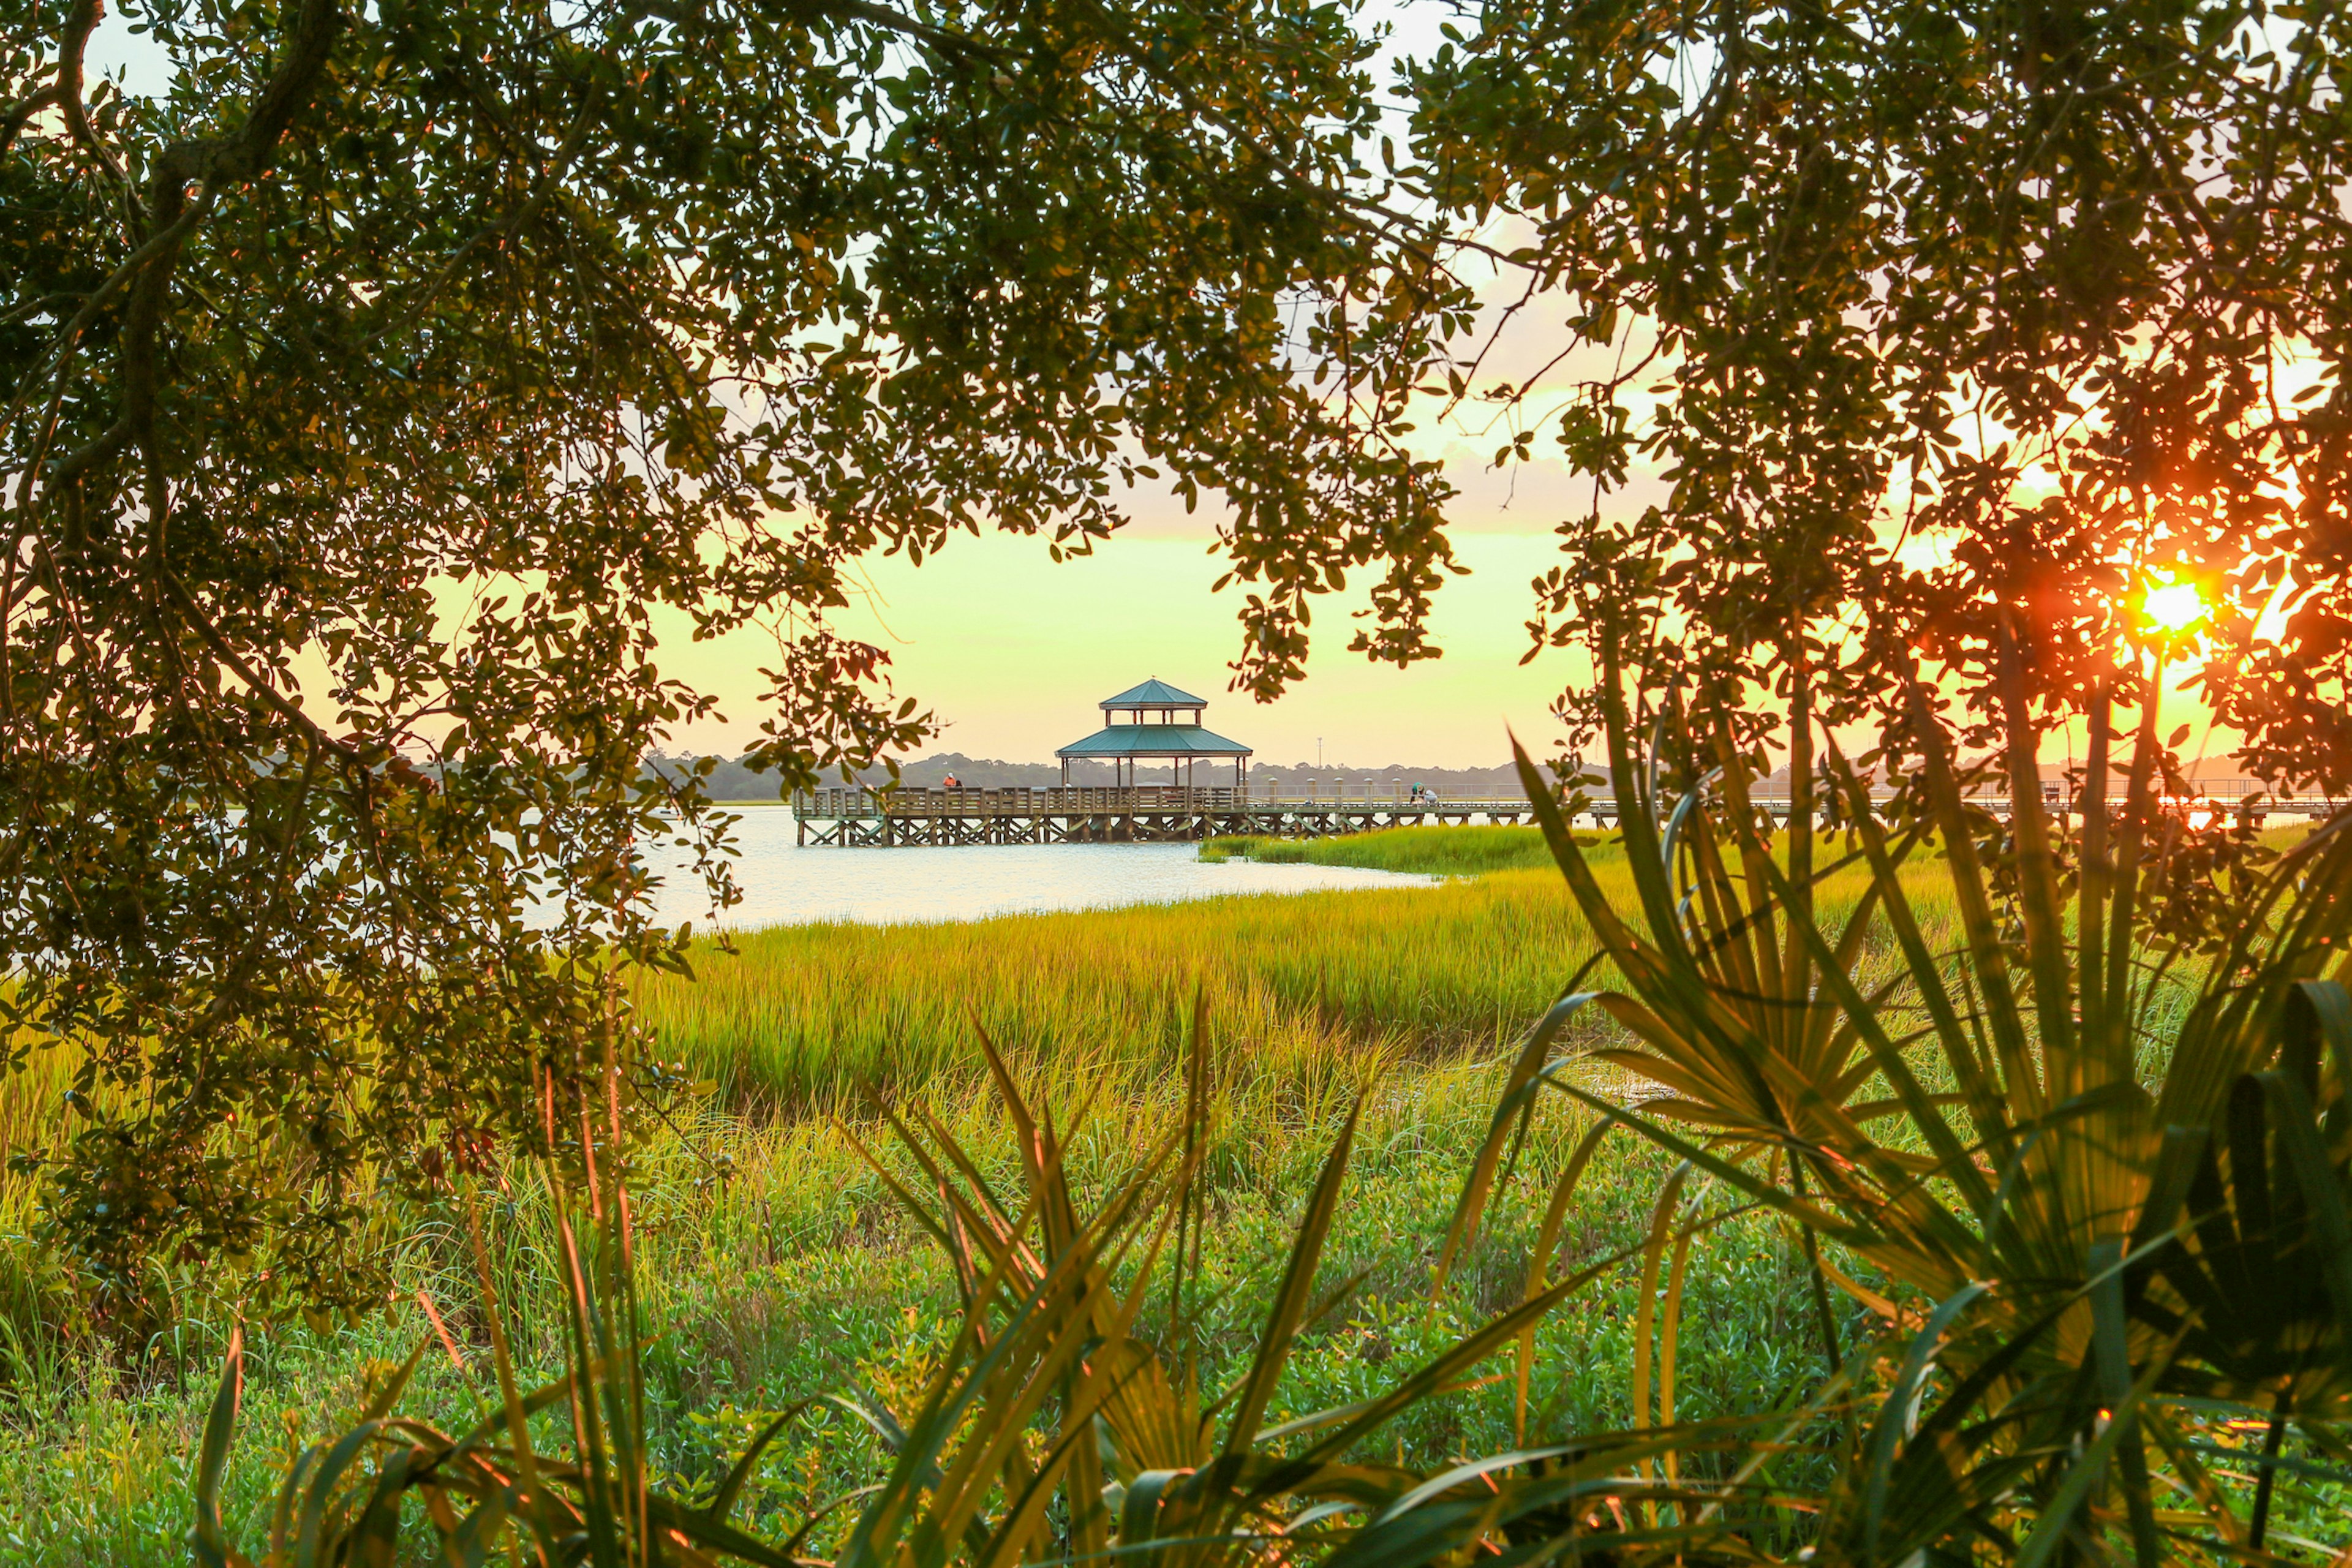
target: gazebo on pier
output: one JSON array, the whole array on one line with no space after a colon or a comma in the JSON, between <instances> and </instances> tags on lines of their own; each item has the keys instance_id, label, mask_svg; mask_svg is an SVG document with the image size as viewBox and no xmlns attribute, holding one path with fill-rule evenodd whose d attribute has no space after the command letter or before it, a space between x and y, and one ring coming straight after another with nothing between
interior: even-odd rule
<instances>
[{"instance_id":1,"label":"gazebo on pier","mask_svg":"<svg viewBox=\"0 0 2352 1568\"><path fill-rule=\"evenodd\" d=\"M1192 787L1197 763L1203 759L1230 759L1234 764L1234 784L1238 787L1244 784L1252 749L1205 730L1201 722L1206 701L1153 679L1101 702L1104 728L1057 751L1066 787L1069 781L1069 764L1074 758L1111 762L1121 787L1133 786L1135 763L1139 758L1171 762L1178 785Z\"/></svg>"}]
</instances>

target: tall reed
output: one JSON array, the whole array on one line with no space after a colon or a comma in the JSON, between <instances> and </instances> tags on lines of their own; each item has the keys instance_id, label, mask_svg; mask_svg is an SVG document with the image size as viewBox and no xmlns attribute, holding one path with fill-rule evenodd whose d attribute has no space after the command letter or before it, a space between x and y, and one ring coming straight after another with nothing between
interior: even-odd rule
<instances>
[{"instance_id":1,"label":"tall reed","mask_svg":"<svg viewBox=\"0 0 2352 1568\"><path fill-rule=\"evenodd\" d=\"M975 1029L1004 1043L1011 1054L1129 1091L1174 1072L1192 997L1203 986L1243 1072L1310 1078L1354 1072L1369 1051L1433 1058L1502 1047L1548 1002L1559 976L1594 952L1589 930L1552 875L1517 872L1442 887L1213 899L1182 904L909 926L817 925L772 929L736 937L736 953L698 949L693 979L650 975L636 987L635 1005L664 1047L736 1106L801 1112L848 1108L866 1087L982 1080Z\"/></svg>"}]
</instances>

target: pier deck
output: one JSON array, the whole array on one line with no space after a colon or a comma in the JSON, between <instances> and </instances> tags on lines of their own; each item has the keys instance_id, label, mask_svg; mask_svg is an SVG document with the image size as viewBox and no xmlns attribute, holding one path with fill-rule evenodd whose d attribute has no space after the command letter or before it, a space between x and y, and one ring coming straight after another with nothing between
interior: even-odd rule
<instances>
[{"instance_id":1,"label":"pier deck","mask_svg":"<svg viewBox=\"0 0 2352 1568\"><path fill-rule=\"evenodd\" d=\"M844 786L803 792L792 797L798 841L802 846L901 847L1078 843L1177 843L1242 835L1296 839L1325 837L1407 826L1516 825L1534 820L1525 797L1459 798L1374 790L1354 797L1280 795L1260 786L1143 786L875 791ZM2193 802L2168 802L2167 809L2188 813L2251 811L2258 820L2284 816L2317 821L2349 803L2316 796L2263 796L2252 780L2219 782ZM1615 820L1614 802L1601 794L1590 800L1591 818L1605 825ZM1757 795L1752 804L1775 816L1786 816L1786 796ZM1997 818L2010 813L2006 796L1980 796L1978 804ZM2054 792L2044 797L2053 810L2064 809Z\"/></svg>"}]
</instances>

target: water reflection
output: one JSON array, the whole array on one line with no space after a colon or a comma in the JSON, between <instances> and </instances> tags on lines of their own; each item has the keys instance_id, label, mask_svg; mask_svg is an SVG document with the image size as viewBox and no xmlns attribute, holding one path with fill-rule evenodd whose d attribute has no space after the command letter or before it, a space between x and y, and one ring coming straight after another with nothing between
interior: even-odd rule
<instances>
[{"instance_id":1,"label":"water reflection","mask_svg":"<svg viewBox=\"0 0 2352 1568\"><path fill-rule=\"evenodd\" d=\"M736 879L746 897L725 919L735 929L831 921L881 924L971 919L1000 913L1074 910L1179 901L1234 893L1296 892L1325 889L1433 885L1438 879L1336 867L1202 862L1192 845L1003 846L864 849L797 847L792 813L783 807L746 808L737 827ZM701 921L708 909L698 883L681 857L667 872L660 909L666 921Z\"/></svg>"}]
</instances>

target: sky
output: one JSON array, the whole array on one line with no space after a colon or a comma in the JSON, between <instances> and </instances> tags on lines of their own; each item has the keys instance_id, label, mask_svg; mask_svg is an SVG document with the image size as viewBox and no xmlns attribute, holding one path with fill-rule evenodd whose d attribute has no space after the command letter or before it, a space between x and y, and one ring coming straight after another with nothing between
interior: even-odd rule
<instances>
[{"instance_id":1,"label":"sky","mask_svg":"<svg viewBox=\"0 0 2352 1568\"><path fill-rule=\"evenodd\" d=\"M1306 680L1266 706L1225 689L1241 645L1238 589L1210 592L1223 567L1207 531L1144 524L1103 544L1092 556L1052 563L1043 542L998 536L960 539L917 568L898 557L867 563L867 600L834 617L835 629L887 649L897 689L938 713L946 729L929 749L1016 762L1050 761L1055 749L1099 727L1098 701L1151 678L1208 700L1207 726L1254 748L1261 763L1381 766L1393 763L1467 768L1507 762L1511 730L1540 754L1557 734L1549 704L1582 666L1553 652L1523 668L1532 578L1555 560L1556 538L1523 528L1463 529L1454 542L1470 573L1439 590L1433 626L1443 657L1398 670L1346 651L1352 628L1345 595L1318 608ZM773 642L753 630L702 646L665 641L664 671L719 695L728 724L705 726L680 737L689 751L723 751L753 730L759 667L772 663Z\"/></svg>"}]
</instances>

